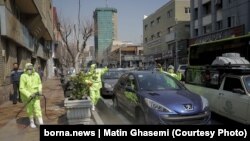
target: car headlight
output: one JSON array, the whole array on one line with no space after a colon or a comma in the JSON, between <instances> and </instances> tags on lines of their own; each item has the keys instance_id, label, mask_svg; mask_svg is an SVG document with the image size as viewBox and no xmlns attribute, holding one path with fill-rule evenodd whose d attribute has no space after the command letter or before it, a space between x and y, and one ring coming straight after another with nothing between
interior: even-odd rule
<instances>
[{"instance_id":1,"label":"car headlight","mask_svg":"<svg viewBox=\"0 0 250 141\"><path fill-rule=\"evenodd\" d=\"M145 102L147 105L149 107L157 111L162 112L173 112L171 110L164 106L152 100L145 98Z\"/></svg>"},{"instance_id":2,"label":"car headlight","mask_svg":"<svg viewBox=\"0 0 250 141\"><path fill-rule=\"evenodd\" d=\"M202 96L201 95L202 105L203 107L202 108L203 110L209 106L208 100Z\"/></svg>"},{"instance_id":3,"label":"car headlight","mask_svg":"<svg viewBox=\"0 0 250 141\"><path fill-rule=\"evenodd\" d=\"M112 88L112 86L110 84L106 83L104 83L104 87L107 88Z\"/></svg>"}]
</instances>

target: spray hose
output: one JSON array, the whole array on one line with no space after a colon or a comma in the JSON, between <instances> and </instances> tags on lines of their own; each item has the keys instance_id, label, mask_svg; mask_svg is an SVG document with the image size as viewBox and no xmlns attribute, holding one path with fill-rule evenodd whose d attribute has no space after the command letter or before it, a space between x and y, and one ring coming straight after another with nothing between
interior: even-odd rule
<instances>
[{"instance_id":1,"label":"spray hose","mask_svg":"<svg viewBox=\"0 0 250 141\"><path fill-rule=\"evenodd\" d=\"M25 104L18 112L15 117L17 119L19 115L23 110L31 101L37 97L42 96L44 98L45 110L45 116L48 118L46 119L52 120L57 118L49 118L48 114L47 113L47 107L46 109L47 106L46 97L43 95L39 93L35 93L34 96L30 97L30 98Z\"/></svg>"}]
</instances>

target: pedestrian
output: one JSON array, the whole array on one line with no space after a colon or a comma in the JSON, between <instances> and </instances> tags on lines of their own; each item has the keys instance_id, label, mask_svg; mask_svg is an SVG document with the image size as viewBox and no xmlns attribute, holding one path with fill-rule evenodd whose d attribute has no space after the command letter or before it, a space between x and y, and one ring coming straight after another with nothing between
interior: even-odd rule
<instances>
[{"instance_id":1,"label":"pedestrian","mask_svg":"<svg viewBox=\"0 0 250 141\"><path fill-rule=\"evenodd\" d=\"M53 69L54 69L54 73L55 77L58 77L58 71L57 67L54 66Z\"/></svg>"},{"instance_id":2,"label":"pedestrian","mask_svg":"<svg viewBox=\"0 0 250 141\"><path fill-rule=\"evenodd\" d=\"M12 99L13 100L13 104L17 104L17 101L21 102L20 94L19 91L19 87L20 77L23 72L20 68L19 70L19 66L18 63L14 63L13 66L13 68L11 72L11 80L13 87L13 91L14 91Z\"/></svg>"},{"instance_id":3,"label":"pedestrian","mask_svg":"<svg viewBox=\"0 0 250 141\"><path fill-rule=\"evenodd\" d=\"M96 69L96 64L92 64L90 68L90 72L89 70L88 75L90 75L89 79L87 80L86 80L89 86L90 96L90 98L92 102L92 108L93 112L95 110L95 106L98 102L101 96L100 95L100 90L102 87L101 76L108 71L108 68L106 67L101 69L101 68Z\"/></svg>"},{"instance_id":4,"label":"pedestrian","mask_svg":"<svg viewBox=\"0 0 250 141\"><path fill-rule=\"evenodd\" d=\"M40 99L39 95L43 94L42 93L42 85L41 80L39 74L35 71L34 67L31 63L27 63L25 66L24 72L21 76L20 81L20 92L22 100L26 104L26 111L28 115L30 122L30 127L32 128L36 128L36 124L38 125L42 125L43 123L42 113L40 103ZM35 117L36 123L35 125L34 119Z\"/></svg>"}]
</instances>

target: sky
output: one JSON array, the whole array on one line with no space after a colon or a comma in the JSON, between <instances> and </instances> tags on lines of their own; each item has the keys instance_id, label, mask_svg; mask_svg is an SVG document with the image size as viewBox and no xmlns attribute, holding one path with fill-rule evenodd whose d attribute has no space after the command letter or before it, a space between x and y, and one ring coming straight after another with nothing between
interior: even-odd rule
<instances>
[{"instance_id":1,"label":"sky","mask_svg":"<svg viewBox=\"0 0 250 141\"><path fill-rule=\"evenodd\" d=\"M144 15L149 15L153 13L158 9L168 2L170 0L107 0L108 7L112 7L117 9L118 25L118 40L122 41L126 41L138 44L142 42L143 28L143 19ZM53 6L56 7L58 15L65 20L75 23L77 23L78 11L78 5L79 1L77 0L53 0ZM106 7L106 0L82 0L80 1L81 11L80 16L82 21L88 21L93 20L93 13L96 8L102 7ZM88 42L88 46L90 46L94 44L92 39L92 41Z\"/></svg>"}]
</instances>

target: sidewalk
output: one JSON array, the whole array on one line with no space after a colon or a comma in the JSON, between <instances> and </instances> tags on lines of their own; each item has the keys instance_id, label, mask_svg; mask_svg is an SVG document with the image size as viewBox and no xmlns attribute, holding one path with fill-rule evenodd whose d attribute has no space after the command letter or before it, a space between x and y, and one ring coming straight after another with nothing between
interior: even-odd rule
<instances>
[{"instance_id":1,"label":"sidewalk","mask_svg":"<svg viewBox=\"0 0 250 141\"><path fill-rule=\"evenodd\" d=\"M8 101L1 105L0 106L0 141L39 141L39 128L33 129L29 127L29 120L26 114L25 109L21 112L17 118L16 120L15 116L23 106L24 105L23 103L19 103L15 105L12 104L12 101ZM44 102L45 102L42 98L41 103L41 104L43 111L43 115L44 123L46 124L63 125L67 124L67 122L64 107L64 97L62 88L60 84L60 80L58 79L52 79L45 81L43 84L43 94L45 95L46 99L46 104L48 119L45 114L45 106ZM90 123L91 124L101 124L102 122L97 112L93 112L92 115L92 119Z\"/></svg>"}]
</instances>

